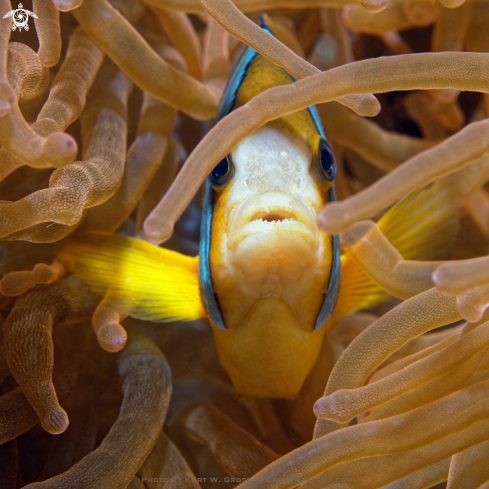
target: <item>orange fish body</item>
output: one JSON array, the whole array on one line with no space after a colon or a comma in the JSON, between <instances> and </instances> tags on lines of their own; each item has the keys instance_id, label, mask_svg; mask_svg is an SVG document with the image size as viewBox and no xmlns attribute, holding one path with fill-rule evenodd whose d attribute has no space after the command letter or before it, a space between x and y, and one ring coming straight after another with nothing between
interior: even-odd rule
<instances>
[{"instance_id":1,"label":"orange fish body","mask_svg":"<svg viewBox=\"0 0 489 489\"><path fill-rule=\"evenodd\" d=\"M209 178L213 191L212 223L210 237L210 274L212 286L225 328L213 326L218 354L238 393L245 398L267 397L290 398L296 396L318 357L325 329L315 327L330 281L333 257L333 239L318 228L317 215L330 199L336 164L332 151L321 134L322 128L309 110L303 110L269 123L255 131L237 145L227 158L227 174ZM247 63L246 69L238 65L237 70L244 70L236 90L232 110L244 104L254 96L270 87L294 82L290 75L248 48L241 63ZM321 148L326 153L328 176L321 165ZM235 91L230 80L231 89L224 94L223 103Z\"/></svg>"}]
</instances>

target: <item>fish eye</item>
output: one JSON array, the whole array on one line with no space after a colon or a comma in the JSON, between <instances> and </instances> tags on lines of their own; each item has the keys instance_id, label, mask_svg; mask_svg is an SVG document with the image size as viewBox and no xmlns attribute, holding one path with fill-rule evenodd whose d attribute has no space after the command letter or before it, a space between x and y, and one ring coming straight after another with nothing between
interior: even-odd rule
<instances>
[{"instance_id":1,"label":"fish eye","mask_svg":"<svg viewBox=\"0 0 489 489\"><path fill-rule=\"evenodd\" d=\"M228 181L231 174L231 166L229 156L225 156L219 163L212 171L209 176L210 182L214 187L220 187Z\"/></svg>"},{"instance_id":2,"label":"fish eye","mask_svg":"<svg viewBox=\"0 0 489 489\"><path fill-rule=\"evenodd\" d=\"M336 174L337 165L336 160L334 153L332 149L325 139L321 139L319 146L319 156L321 169L324 176L327 181L332 182L334 181Z\"/></svg>"}]
</instances>

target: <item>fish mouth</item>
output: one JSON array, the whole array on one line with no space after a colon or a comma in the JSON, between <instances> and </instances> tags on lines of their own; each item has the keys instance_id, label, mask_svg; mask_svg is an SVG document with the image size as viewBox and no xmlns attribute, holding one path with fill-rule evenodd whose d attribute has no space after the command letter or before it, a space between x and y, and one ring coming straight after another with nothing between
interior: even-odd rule
<instances>
[{"instance_id":1,"label":"fish mouth","mask_svg":"<svg viewBox=\"0 0 489 489\"><path fill-rule=\"evenodd\" d=\"M271 193L245 199L232 213L230 217L230 225L228 233L228 247L234 249L248 236L261 233L290 233L301 236L312 246L318 246L318 229L314 211L302 198L280 193Z\"/></svg>"}]
</instances>

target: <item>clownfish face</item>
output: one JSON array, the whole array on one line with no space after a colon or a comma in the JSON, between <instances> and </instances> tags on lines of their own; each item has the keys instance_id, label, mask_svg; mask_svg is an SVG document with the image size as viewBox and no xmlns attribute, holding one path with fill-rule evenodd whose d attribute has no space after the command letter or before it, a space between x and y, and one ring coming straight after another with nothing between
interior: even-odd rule
<instances>
[{"instance_id":1,"label":"clownfish face","mask_svg":"<svg viewBox=\"0 0 489 489\"><path fill-rule=\"evenodd\" d=\"M328 282L331 265L331 239L318 228L317 216L325 203L324 181L313 152L305 140L276 123L267 125L251 134L235 148L225 162L226 168L216 169L211 177L218 195L214 206L211 245L211 260L213 287L218 296L231 287L233 296L219 301L227 329L236 326L256 301L268 297L274 297L284 302L292 310L303 330L312 331ZM232 307L226 307L231 301Z\"/></svg>"}]
</instances>

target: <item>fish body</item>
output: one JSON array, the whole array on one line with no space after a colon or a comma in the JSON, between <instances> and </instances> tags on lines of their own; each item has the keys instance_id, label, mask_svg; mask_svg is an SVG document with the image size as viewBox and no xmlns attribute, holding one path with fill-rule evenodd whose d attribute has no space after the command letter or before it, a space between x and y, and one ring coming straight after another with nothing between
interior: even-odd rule
<instances>
[{"instance_id":1,"label":"fish body","mask_svg":"<svg viewBox=\"0 0 489 489\"><path fill-rule=\"evenodd\" d=\"M190 257L138 240L115 235L101 244L92 237L70 242L59 255L60 260L97 291L109 297L113 306L123 314L150 321L194 320L205 317L210 320L219 357L240 398L294 398L318 358L324 334L338 318L357 309L373 306L389 296L369 278L347 252L340 255L339 239L319 229L317 216L327 202L334 200L335 156L325 138L316 108L309 108L270 122L241 141L223 161L217 163L205 186L199 257ZM406 259L437 259L450 247L458 210L451 202L451 194L432 185L407 197L391 208L377 224ZM230 80L219 109L218 120L267 88L295 81L286 72L247 47Z\"/></svg>"},{"instance_id":2,"label":"fish body","mask_svg":"<svg viewBox=\"0 0 489 489\"><path fill-rule=\"evenodd\" d=\"M317 216L326 203L334 198L334 168L326 176L321 165L321 149L327 152L327 165L335 165L334 155L324 137L319 119L309 108L270 122L249 135L235 147L227 158L227 179L223 184L211 175L207 183L205 206L212 209L210 232L204 228L200 263L205 266L208 251L212 292L205 306L222 316L212 324L219 356L237 391L244 398L268 397L291 398L296 395L317 359L325 329L316 326L320 310L327 298L326 307L332 308L336 300L339 269L332 275L332 262L339 259L338 243L319 228ZM223 117L232 100L231 111L243 105L254 96L270 87L294 82L293 78L283 70L248 48L236 70L238 80L231 80L221 104ZM205 239L211 241L207 252ZM330 281L332 289L327 296Z\"/></svg>"}]
</instances>

